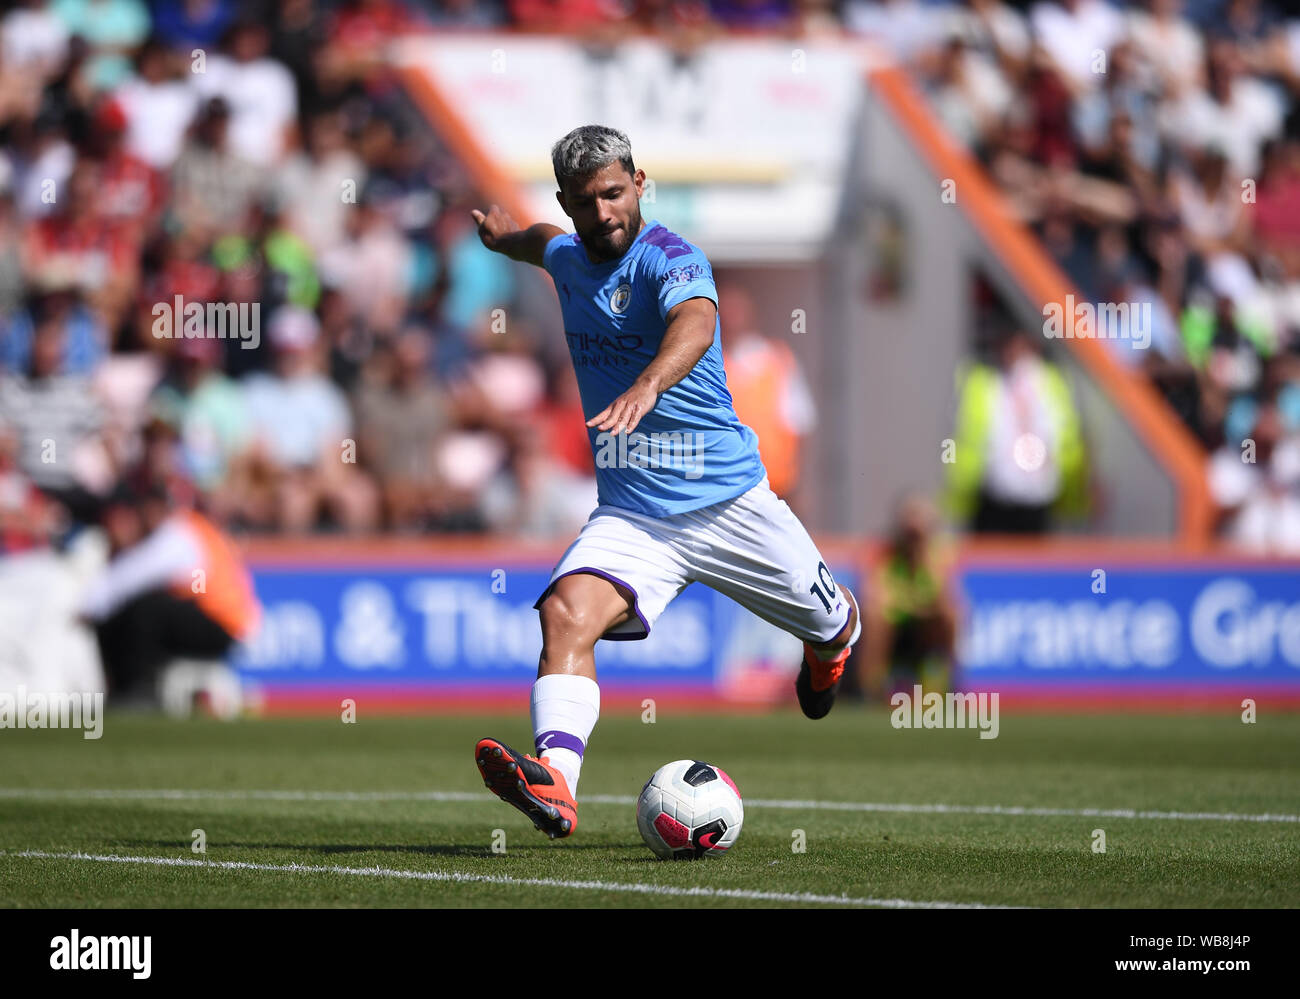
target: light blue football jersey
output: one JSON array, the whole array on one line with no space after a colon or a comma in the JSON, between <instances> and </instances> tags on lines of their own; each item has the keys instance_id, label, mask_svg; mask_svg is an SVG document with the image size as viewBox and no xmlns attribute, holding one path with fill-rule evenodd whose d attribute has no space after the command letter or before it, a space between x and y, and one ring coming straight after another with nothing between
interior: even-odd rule
<instances>
[{"instance_id":1,"label":"light blue football jersey","mask_svg":"<svg viewBox=\"0 0 1300 999\"><path fill-rule=\"evenodd\" d=\"M700 249L655 221L648 221L626 252L619 259L592 265L577 234L561 234L547 242L543 264L555 282L585 415L590 420L630 387L657 354L666 330L665 316L672 307L690 298L705 297L718 304L710 263ZM599 503L654 516L665 516L697 509L738 496L765 479L756 434L738 420L725 379L719 323L716 319L712 345L687 376L662 394L653 410L642 418L634 433L617 435L588 428L595 460Z\"/></svg>"}]
</instances>

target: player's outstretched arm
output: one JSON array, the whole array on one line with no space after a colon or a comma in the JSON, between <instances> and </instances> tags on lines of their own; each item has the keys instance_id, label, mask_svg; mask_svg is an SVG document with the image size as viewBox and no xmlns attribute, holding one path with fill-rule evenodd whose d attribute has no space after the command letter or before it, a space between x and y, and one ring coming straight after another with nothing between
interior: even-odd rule
<instances>
[{"instance_id":1,"label":"player's outstretched arm","mask_svg":"<svg viewBox=\"0 0 1300 999\"><path fill-rule=\"evenodd\" d=\"M709 298L697 297L681 302L668 311L666 331L656 356L637 378L632 387L617 398L599 414L586 422L588 427L595 427L602 432L612 430L616 434L625 429L630 435L644 416L654 408L660 394L679 382L693 369L713 343L717 315L716 306Z\"/></svg>"},{"instance_id":2,"label":"player's outstretched arm","mask_svg":"<svg viewBox=\"0 0 1300 999\"><path fill-rule=\"evenodd\" d=\"M547 243L557 235L563 234L563 230L556 226L544 223L539 223L522 230L511 216L497 205L491 205L486 214L476 209L470 211L478 229L478 233L484 246L518 261L532 264L539 267L543 266L543 256Z\"/></svg>"}]
</instances>

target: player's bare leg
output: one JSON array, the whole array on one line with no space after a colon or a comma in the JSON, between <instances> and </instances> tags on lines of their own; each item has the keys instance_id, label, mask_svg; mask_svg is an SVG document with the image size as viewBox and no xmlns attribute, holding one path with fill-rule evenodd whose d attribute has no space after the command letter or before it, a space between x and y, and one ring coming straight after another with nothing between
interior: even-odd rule
<instances>
[{"instance_id":1,"label":"player's bare leg","mask_svg":"<svg viewBox=\"0 0 1300 999\"><path fill-rule=\"evenodd\" d=\"M841 588L850 604L850 613L844 628L825 644L804 643L805 654L796 683L796 689L801 709L810 719L820 719L830 712L853 643L859 634L859 610L856 600L846 588Z\"/></svg>"},{"instance_id":2,"label":"player's bare leg","mask_svg":"<svg viewBox=\"0 0 1300 999\"><path fill-rule=\"evenodd\" d=\"M496 739L480 739L474 754L487 788L524 813L551 838L569 836L576 828L577 813L576 792L583 752L600 710L594 659L594 643L610 629L628 620L633 612L633 598L628 590L592 573L578 573L560 578L540 608L544 644L532 693L531 708L537 757L522 754Z\"/></svg>"},{"instance_id":3,"label":"player's bare leg","mask_svg":"<svg viewBox=\"0 0 1300 999\"><path fill-rule=\"evenodd\" d=\"M559 674L579 675L596 681L594 643L610 629L630 619L633 614L631 592L603 577L581 571L560 579L540 609L543 638L543 646L539 662L538 677Z\"/></svg>"}]
</instances>

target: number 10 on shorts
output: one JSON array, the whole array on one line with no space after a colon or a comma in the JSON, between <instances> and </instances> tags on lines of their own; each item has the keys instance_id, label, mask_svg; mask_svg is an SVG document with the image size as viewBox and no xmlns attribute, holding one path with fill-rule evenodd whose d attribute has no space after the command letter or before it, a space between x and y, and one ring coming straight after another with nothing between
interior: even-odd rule
<instances>
[{"instance_id":1,"label":"number 10 on shorts","mask_svg":"<svg viewBox=\"0 0 1300 999\"><path fill-rule=\"evenodd\" d=\"M818 583L814 583L808 591L817 596L823 605L827 613L832 613L831 601L836 595L836 587L832 575L824 562L819 562L817 568Z\"/></svg>"}]
</instances>

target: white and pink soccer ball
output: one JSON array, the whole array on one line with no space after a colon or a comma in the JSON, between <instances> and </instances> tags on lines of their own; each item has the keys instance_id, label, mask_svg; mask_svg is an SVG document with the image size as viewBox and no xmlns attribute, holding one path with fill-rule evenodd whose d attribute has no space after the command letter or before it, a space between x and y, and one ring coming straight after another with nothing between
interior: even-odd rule
<instances>
[{"instance_id":1,"label":"white and pink soccer ball","mask_svg":"<svg viewBox=\"0 0 1300 999\"><path fill-rule=\"evenodd\" d=\"M743 822L743 806L737 786L726 773L716 766L696 760L680 760L664 765L645 783L637 802L637 825L645 843L660 859L693 859L722 856L737 841Z\"/></svg>"}]
</instances>

